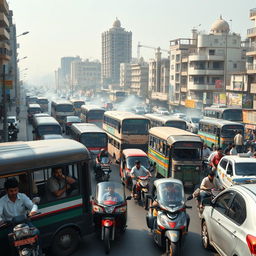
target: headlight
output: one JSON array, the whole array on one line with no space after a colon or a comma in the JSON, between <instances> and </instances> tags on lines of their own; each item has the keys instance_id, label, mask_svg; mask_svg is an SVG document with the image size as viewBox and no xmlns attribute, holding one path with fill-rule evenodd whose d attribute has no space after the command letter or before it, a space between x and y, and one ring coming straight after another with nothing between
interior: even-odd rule
<instances>
[{"instance_id":1,"label":"headlight","mask_svg":"<svg viewBox=\"0 0 256 256\"><path fill-rule=\"evenodd\" d=\"M116 206L112 206L110 207L106 207L105 209L106 213L112 213L114 211L115 207Z\"/></svg>"},{"instance_id":2,"label":"headlight","mask_svg":"<svg viewBox=\"0 0 256 256\"><path fill-rule=\"evenodd\" d=\"M200 167L198 166L197 165L196 170L200 170Z\"/></svg>"},{"instance_id":3,"label":"headlight","mask_svg":"<svg viewBox=\"0 0 256 256\"><path fill-rule=\"evenodd\" d=\"M21 239L22 238L30 235L31 233L30 229L28 225L20 224L16 226L15 226L13 231L14 231L15 236L17 239ZM24 226L19 226L22 225Z\"/></svg>"},{"instance_id":4,"label":"headlight","mask_svg":"<svg viewBox=\"0 0 256 256\"><path fill-rule=\"evenodd\" d=\"M176 166L176 170L179 171L181 170L181 166Z\"/></svg>"},{"instance_id":5,"label":"headlight","mask_svg":"<svg viewBox=\"0 0 256 256\"><path fill-rule=\"evenodd\" d=\"M115 212L118 213L123 213L127 211L127 206L122 206L117 208L116 208Z\"/></svg>"},{"instance_id":6,"label":"headlight","mask_svg":"<svg viewBox=\"0 0 256 256\"><path fill-rule=\"evenodd\" d=\"M21 254L22 256L26 256L31 255L31 251L27 248L23 248L25 249L22 249Z\"/></svg>"},{"instance_id":7,"label":"headlight","mask_svg":"<svg viewBox=\"0 0 256 256\"><path fill-rule=\"evenodd\" d=\"M93 205L93 212L102 213L104 212L103 208L97 205Z\"/></svg>"},{"instance_id":8,"label":"headlight","mask_svg":"<svg viewBox=\"0 0 256 256\"><path fill-rule=\"evenodd\" d=\"M159 216L158 220L158 224L159 224L165 227L165 228L169 228L170 227L169 224L170 220L169 219L165 214L161 213Z\"/></svg>"}]
</instances>

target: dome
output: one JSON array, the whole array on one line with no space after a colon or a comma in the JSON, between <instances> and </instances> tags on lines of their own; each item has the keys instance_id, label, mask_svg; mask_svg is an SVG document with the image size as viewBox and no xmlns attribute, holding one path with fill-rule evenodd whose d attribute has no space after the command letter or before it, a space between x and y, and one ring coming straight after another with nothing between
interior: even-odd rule
<instances>
[{"instance_id":1,"label":"dome","mask_svg":"<svg viewBox=\"0 0 256 256\"><path fill-rule=\"evenodd\" d=\"M220 16L220 18L216 20L213 24L211 28L211 32L215 34L222 33L229 33L230 30L228 22L222 19L222 16Z\"/></svg>"},{"instance_id":2,"label":"dome","mask_svg":"<svg viewBox=\"0 0 256 256\"><path fill-rule=\"evenodd\" d=\"M114 27L118 28L121 27L121 23L116 17L116 19L113 24L113 28Z\"/></svg>"}]
</instances>

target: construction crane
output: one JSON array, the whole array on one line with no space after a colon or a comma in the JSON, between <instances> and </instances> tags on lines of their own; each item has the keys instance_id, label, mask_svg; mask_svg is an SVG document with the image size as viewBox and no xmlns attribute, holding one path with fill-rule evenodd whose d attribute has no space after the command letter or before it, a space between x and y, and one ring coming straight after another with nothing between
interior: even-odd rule
<instances>
[{"instance_id":1,"label":"construction crane","mask_svg":"<svg viewBox=\"0 0 256 256\"><path fill-rule=\"evenodd\" d=\"M158 52L163 51L168 53L171 51L163 49L162 49L159 47L154 47L145 45L141 45L139 41L138 43L137 48L137 58L139 61L140 57L140 49L141 47L146 48L152 49L156 51L160 51Z\"/></svg>"}]
</instances>

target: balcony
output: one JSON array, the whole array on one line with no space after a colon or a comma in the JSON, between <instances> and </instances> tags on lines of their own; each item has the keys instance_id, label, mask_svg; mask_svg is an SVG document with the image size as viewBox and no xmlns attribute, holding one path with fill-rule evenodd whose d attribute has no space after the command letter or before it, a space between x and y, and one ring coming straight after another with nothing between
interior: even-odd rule
<instances>
[{"instance_id":1,"label":"balcony","mask_svg":"<svg viewBox=\"0 0 256 256\"><path fill-rule=\"evenodd\" d=\"M0 0L0 12L2 12L6 14L7 16L9 13L9 7L6 1L7 0Z\"/></svg>"},{"instance_id":2,"label":"balcony","mask_svg":"<svg viewBox=\"0 0 256 256\"><path fill-rule=\"evenodd\" d=\"M222 89L220 89L216 88L215 84L199 84L191 82L189 83L188 84L188 90L201 91L222 91Z\"/></svg>"},{"instance_id":3,"label":"balcony","mask_svg":"<svg viewBox=\"0 0 256 256\"><path fill-rule=\"evenodd\" d=\"M251 28L247 30L247 37L256 37L256 27L252 28Z\"/></svg>"},{"instance_id":4,"label":"balcony","mask_svg":"<svg viewBox=\"0 0 256 256\"><path fill-rule=\"evenodd\" d=\"M251 20L255 20L256 18L256 8L254 8L250 10L250 12L249 16Z\"/></svg>"},{"instance_id":5,"label":"balcony","mask_svg":"<svg viewBox=\"0 0 256 256\"><path fill-rule=\"evenodd\" d=\"M191 75L214 75L218 76L220 75L224 75L224 70L222 69L207 69L193 68L189 68L188 72L190 76Z\"/></svg>"},{"instance_id":6,"label":"balcony","mask_svg":"<svg viewBox=\"0 0 256 256\"><path fill-rule=\"evenodd\" d=\"M250 93L255 94L256 94L256 83L251 83L251 86Z\"/></svg>"},{"instance_id":7,"label":"balcony","mask_svg":"<svg viewBox=\"0 0 256 256\"><path fill-rule=\"evenodd\" d=\"M225 57L224 59L224 56L220 55L201 55L197 53L189 56L189 60L190 62L193 61L224 61Z\"/></svg>"},{"instance_id":8,"label":"balcony","mask_svg":"<svg viewBox=\"0 0 256 256\"><path fill-rule=\"evenodd\" d=\"M248 64L246 68L247 68L247 74L256 74L256 64Z\"/></svg>"},{"instance_id":9,"label":"balcony","mask_svg":"<svg viewBox=\"0 0 256 256\"><path fill-rule=\"evenodd\" d=\"M151 94L151 98L157 100L163 101L167 101L168 99L168 93L156 92L152 92Z\"/></svg>"},{"instance_id":10,"label":"balcony","mask_svg":"<svg viewBox=\"0 0 256 256\"><path fill-rule=\"evenodd\" d=\"M187 92L187 85L181 85L181 89L180 87L181 92Z\"/></svg>"},{"instance_id":11,"label":"balcony","mask_svg":"<svg viewBox=\"0 0 256 256\"><path fill-rule=\"evenodd\" d=\"M10 36L6 29L4 28L0 28L0 40L10 40Z\"/></svg>"},{"instance_id":12,"label":"balcony","mask_svg":"<svg viewBox=\"0 0 256 256\"><path fill-rule=\"evenodd\" d=\"M9 27L9 23L8 19L4 13L2 13L4 12L0 13L0 27Z\"/></svg>"},{"instance_id":13,"label":"balcony","mask_svg":"<svg viewBox=\"0 0 256 256\"><path fill-rule=\"evenodd\" d=\"M248 48L246 54L246 56L255 56L256 54L256 47L254 46L252 46Z\"/></svg>"}]
</instances>

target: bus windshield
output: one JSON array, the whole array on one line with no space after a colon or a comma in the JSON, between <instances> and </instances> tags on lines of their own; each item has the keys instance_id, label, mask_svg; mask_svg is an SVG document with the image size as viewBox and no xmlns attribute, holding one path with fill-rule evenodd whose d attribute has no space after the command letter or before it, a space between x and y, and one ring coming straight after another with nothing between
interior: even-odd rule
<instances>
[{"instance_id":1,"label":"bus windshield","mask_svg":"<svg viewBox=\"0 0 256 256\"><path fill-rule=\"evenodd\" d=\"M70 104L61 104L56 106L56 111L59 112L72 112L73 110L73 106Z\"/></svg>"},{"instance_id":2,"label":"bus windshield","mask_svg":"<svg viewBox=\"0 0 256 256\"><path fill-rule=\"evenodd\" d=\"M223 116L222 119L232 121L242 121L243 119L242 114L242 110L240 109L228 109L223 112Z\"/></svg>"},{"instance_id":3,"label":"bus windshield","mask_svg":"<svg viewBox=\"0 0 256 256\"><path fill-rule=\"evenodd\" d=\"M103 120L104 111L100 110L92 110L94 111L89 111L87 114L87 118L91 120Z\"/></svg>"},{"instance_id":4,"label":"bus windshield","mask_svg":"<svg viewBox=\"0 0 256 256\"><path fill-rule=\"evenodd\" d=\"M149 161L148 157L144 156L135 156L133 157L131 156L127 158L127 168L132 169L135 165L135 161L138 160L140 161L142 166L143 166L147 169L149 169Z\"/></svg>"},{"instance_id":5,"label":"bus windshield","mask_svg":"<svg viewBox=\"0 0 256 256\"><path fill-rule=\"evenodd\" d=\"M125 96L125 92L116 92L116 96L119 97L124 97Z\"/></svg>"},{"instance_id":6,"label":"bus windshield","mask_svg":"<svg viewBox=\"0 0 256 256\"><path fill-rule=\"evenodd\" d=\"M60 134L61 136L62 132L61 134L61 130L60 126L56 125L45 125L43 126L39 126L38 129L38 133L40 136L48 134Z\"/></svg>"},{"instance_id":7,"label":"bus windshield","mask_svg":"<svg viewBox=\"0 0 256 256\"><path fill-rule=\"evenodd\" d=\"M103 133L83 133L85 134L81 134L81 137L80 142L86 146L86 147L91 148L103 148L107 147L107 135Z\"/></svg>"},{"instance_id":8,"label":"bus windshield","mask_svg":"<svg viewBox=\"0 0 256 256\"><path fill-rule=\"evenodd\" d=\"M148 120L140 119L127 119L123 121L122 126L122 130L123 134L127 134L142 135L148 134L149 122Z\"/></svg>"},{"instance_id":9,"label":"bus windshield","mask_svg":"<svg viewBox=\"0 0 256 256\"><path fill-rule=\"evenodd\" d=\"M167 121L165 126L177 128L181 129L186 130L186 123L183 121Z\"/></svg>"},{"instance_id":10,"label":"bus windshield","mask_svg":"<svg viewBox=\"0 0 256 256\"><path fill-rule=\"evenodd\" d=\"M200 160L201 156L200 155L200 149L198 148L176 148L174 147L173 151L173 155L172 155L174 160Z\"/></svg>"},{"instance_id":11,"label":"bus windshield","mask_svg":"<svg viewBox=\"0 0 256 256\"><path fill-rule=\"evenodd\" d=\"M41 111L41 109L39 108L29 108L29 113L31 114L40 113Z\"/></svg>"},{"instance_id":12,"label":"bus windshield","mask_svg":"<svg viewBox=\"0 0 256 256\"><path fill-rule=\"evenodd\" d=\"M75 108L79 108L86 103L82 102L74 102L74 106Z\"/></svg>"},{"instance_id":13,"label":"bus windshield","mask_svg":"<svg viewBox=\"0 0 256 256\"><path fill-rule=\"evenodd\" d=\"M243 128L241 126L237 125L226 125L222 128L221 133L221 137L231 138L235 138L233 137L238 133L236 132L241 131L243 135Z\"/></svg>"},{"instance_id":14,"label":"bus windshield","mask_svg":"<svg viewBox=\"0 0 256 256\"><path fill-rule=\"evenodd\" d=\"M48 100L46 99L38 99L38 104L48 104Z\"/></svg>"}]
</instances>

